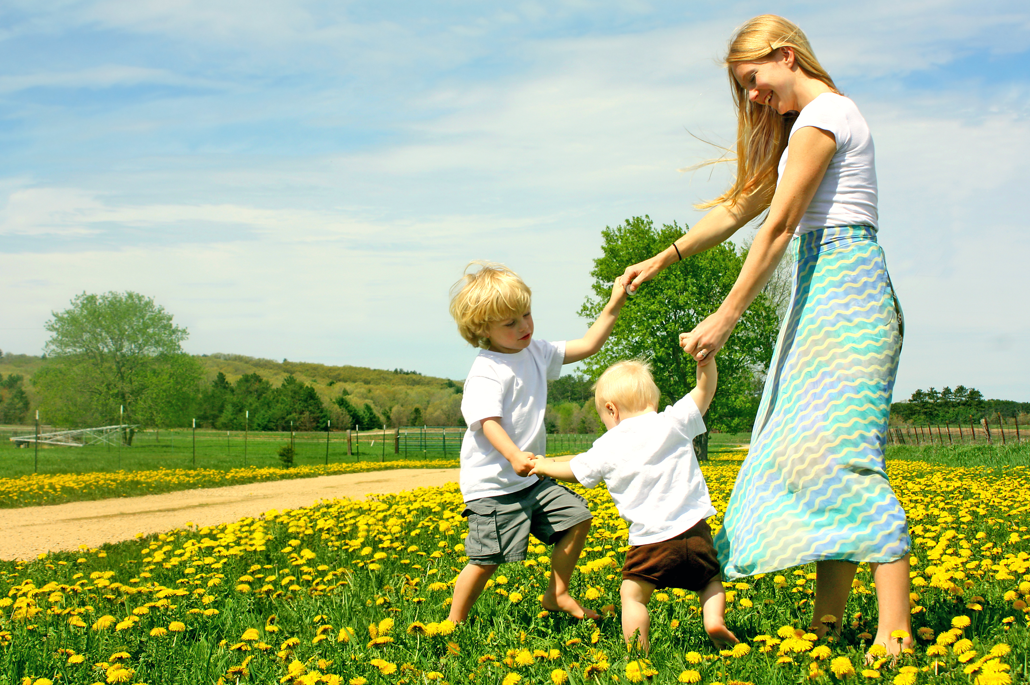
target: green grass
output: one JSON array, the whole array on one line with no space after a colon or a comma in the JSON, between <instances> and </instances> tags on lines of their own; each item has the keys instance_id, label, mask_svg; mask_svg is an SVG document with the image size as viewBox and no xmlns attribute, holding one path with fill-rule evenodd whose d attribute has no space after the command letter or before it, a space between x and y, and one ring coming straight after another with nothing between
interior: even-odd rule
<instances>
[{"instance_id":1,"label":"green grass","mask_svg":"<svg viewBox=\"0 0 1030 685\"><path fill-rule=\"evenodd\" d=\"M1010 442L1006 445L990 445L984 444L947 446L935 445L892 445L887 448L887 459L926 461L946 466L968 467L972 466L993 467L1030 466L1030 440L1018 444Z\"/></svg>"}]
</instances>

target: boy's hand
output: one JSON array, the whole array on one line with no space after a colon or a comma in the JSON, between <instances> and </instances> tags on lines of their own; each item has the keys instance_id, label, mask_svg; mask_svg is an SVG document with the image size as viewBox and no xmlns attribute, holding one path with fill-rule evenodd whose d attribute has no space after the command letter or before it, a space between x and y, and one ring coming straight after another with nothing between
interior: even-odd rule
<instances>
[{"instance_id":1,"label":"boy's hand","mask_svg":"<svg viewBox=\"0 0 1030 685\"><path fill-rule=\"evenodd\" d=\"M518 451L509 458L511 464L517 475L522 476L530 476L533 469L533 460L537 457L531 452Z\"/></svg>"},{"instance_id":2,"label":"boy's hand","mask_svg":"<svg viewBox=\"0 0 1030 685\"><path fill-rule=\"evenodd\" d=\"M548 474L544 473L546 458L539 455L533 455L531 462L532 468L530 475L546 476Z\"/></svg>"}]
</instances>

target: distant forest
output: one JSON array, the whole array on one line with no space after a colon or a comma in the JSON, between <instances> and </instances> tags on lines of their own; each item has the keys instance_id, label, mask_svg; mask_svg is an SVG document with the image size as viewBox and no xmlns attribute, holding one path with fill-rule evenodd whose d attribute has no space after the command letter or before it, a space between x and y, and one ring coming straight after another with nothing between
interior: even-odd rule
<instances>
[{"instance_id":1,"label":"distant forest","mask_svg":"<svg viewBox=\"0 0 1030 685\"><path fill-rule=\"evenodd\" d=\"M1007 422L1014 422L1018 420L1021 424L1030 422L1030 402L1020 402L1007 400L985 399L981 392L975 389L960 385L953 388L947 387L939 391L932 387L927 390L916 390L907 402L894 402L891 407L891 422L902 422L923 425L965 424L971 421L978 422L984 417L993 423L999 415Z\"/></svg>"},{"instance_id":2,"label":"distant forest","mask_svg":"<svg viewBox=\"0 0 1030 685\"><path fill-rule=\"evenodd\" d=\"M403 369L386 370L262 359L230 354L214 354L193 357L203 367L203 378L190 403L173 411L165 411L158 425L169 428L190 426L195 418L199 427L227 430L290 430L325 430L368 429L409 425L464 426L460 410L462 384L453 380L434 377ZM601 426L593 407L591 382L581 375L567 375L551 383L546 419L549 432L596 433ZM47 363L44 357L7 354L0 356L0 424L29 424L39 403L30 379ZM116 415L109 418L111 423L117 423Z\"/></svg>"}]
</instances>

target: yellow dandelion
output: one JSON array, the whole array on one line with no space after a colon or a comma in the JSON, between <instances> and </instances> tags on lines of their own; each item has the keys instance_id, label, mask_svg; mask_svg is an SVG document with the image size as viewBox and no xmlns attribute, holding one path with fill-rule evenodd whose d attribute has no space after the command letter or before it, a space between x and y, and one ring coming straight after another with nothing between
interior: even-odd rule
<instances>
[{"instance_id":1,"label":"yellow dandelion","mask_svg":"<svg viewBox=\"0 0 1030 685\"><path fill-rule=\"evenodd\" d=\"M831 649L826 645L820 645L811 650L810 655L814 660L824 660L831 655Z\"/></svg>"},{"instance_id":2,"label":"yellow dandelion","mask_svg":"<svg viewBox=\"0 0 1030 685\"><path fill-rule=\"evenodd\" d=\"M701 673L695 670L685 670L680 673L677 680L682 683L698 683L701 679Z\"/></svg>"},{"instance_id":3,"label":"yellow dandelion","mask_svg":"<svg viewBox=\"0 0 1030 685\"><path fill-rule=\"evenodd\" d=\"M1009 645L1003 643L999 643L991 648L989 653L993 657L1003 657L1007 655L1012 651Z\"/></svg>"},{"instance_id":4,"label":"yellow dandelion","mask_svg":"<svg viewBox=\"0 0 1030 685\"><path fill-rule=\"evenodd\" d=\"M155 627L150 631L149 635L152 637L163 637L167 635L168 631L165 627Z\"/></svg>"},{"instance_id":5,"label":"yellow dandelion","mask_svg":"<svg viewBox=\"0 0 1030 685\"><path fill-rule=\"evenodd\" d=\"M108 615L103 615L92 624L92 630L97 631L106 630L116 623L115 617Z\"/></svg>"},{"instance_id":6,"label":"yellow dandelion","mask_svg":"<svg viewBox=\"0 0 1030 685\"><path fill-rule=\"evenodd\" d=\"M185 624L181 622L177 621L172 621L167 628L171 632L184 632L186 628Z\"/></svg>"},{"instance_id":7,"label":"yellow dandelion","mask_svg":"<svg viewBox=\"0 0 1030 685\"><path fill-rule=\"evenodd\" d=\"M959 629L965 629L971 625L971 620L968 616L960 615L961 616L956 616L952 619L951 624L954 628Z\"/></svg>"},{"instance_id":8,"label":"yellow dandelion","mask_svg":"<svg viewBox=\"0 0 1030 685\"><path fill-rule=\"evenodd\" d=\"M368 682L366 678L358 676L352 678L348 681L348 685L367 685Z\"/></svg>"},{"instance_id":9,"label":"yellow dandelion","mask_svg":"<svg viewBox=\"0 0 1030 685\"><path fill-rule=\"evenodd\" d=\"M751 651L750 646L744 643L738 643L733 647L731 651L731 655L735 658L741 658L748 655Z\"/></svg>"},{"instance_id":10,"label":"yellow dandelion","mask_svg":"<svg viewBox=\"0 0 1030 685\"><path fill-rule=\"evenodd\" d=\"M837 678L844 678L855 674L855 670L851 661L846 657L835 657L830 664L830 669Z\"/></svg>"},{"instance_id":11,"label":"yellow dandelion","mask_svg":"<svg viewBox=\"0 0 1030 685\"><path fill-rule=\"evenodd\" d=\"M901 641L910 637L910 635L907 631L899 629L891 632L890 637L897 640Z\"/></svg>"},{"instance_id":12,"label":"yellow dandelion","mask_svg":"<svg viewBox=\"0 0 1030 685\"><path fill-rule=\"evenodd\" d=\"M550 679L553 685L563 685L568 682L569 678L567 672L562 669L554 669L550 675Z\"/></svg>"},{"instance_id":13,"label":"yellow dandelion","mask_svg":"<svg viewBox=\"0 0 1030 685\"><path fill-rule=\"evenodd\" d=\"M892 681L894 685L915 685L917 679L915 674L910 672L903 673L899 673Z\"/></svg>"},{"instance_id":14,"label":"yellow dandelion","mask_svg":"<svg viewBox=\"0 0 1030 685\"><path fill-rule=\"evenodd\" d=\"M378 669L382 675L391 675L397 671L397 665L382 659L372 659L369 663Z\"/></svg>"},{"instance_id":15,"label":"yellow dandelion","mask_svg":"<svg viewBox=\"0 0 1030 685\"><path fill-rule=\"evenodd\" d=\"M879 679L881 676L880 671L873 669L863 669L861 673L864 678L871 679Z\"/></svg>"},{"instance_id":16,"label":"yellow dandelion","mask_svg":"<svg viewBox=\"0 0 1030 685\"><path fill-rule=\"evenodd\" d=\"M245 630L241 638L242 641L257 641L260 637L257 629L253 628L248 628L250 629Z\"/></svg>"},{"instance_id":17,"label":"yellow dandelion","mask_svg":"<svg viewBox=\"0 0 1030 685\"><path fill-rule=\"evenodd\" d=\"M928 627L923 626L917 630L917 635L922 639L928 641L934 639L935 633L933 629Z\"/></svg>"},{"instance_id":18,"label":"yellow dandelion","mask_svg":"<svg viewBox=\"0 0 1030 685\"><path fill-rule=\"evenodd\" d=\"M514 685L519 682L523 678L518 674L513 672L509 672L502 681L502 685Z\"/></svg>"},{"instance_id":19,"label":"yellow dandelion","mask_svg":"<svg viewBox=\"0 0 1030 685\"><path fill-rule=\"evenodd\" d=\"M67 661L67 665L74 665L83 663L85 661L85 657L80 654L74 654L69 657Z\"/></svg>"},{"instance_id":20,"label":"yellow dandelion","mask_svg":"<svg viewBox=\"0 0 1030 685\"><path fill-rule=\"evenodd\" d=\"M692 665L698 664L702 662L703 658L700 653L693 651L686 653L685 658L686 662Z\"/></svg>"},{"instance_id":21,"label":"yellow dandelion","mask_svg":"<svg viewBox=\"0 0 1030 685\"><path fill-rule=\"evenodd\" d=\"M534 664L534 658L532 654L527 650L522 650L518 652L515 658L515 663L520 666L526 666Z\"/></svg>"},{"instance_id":22,"label":"yellow dandelion","mask_svg":"<svg viewBox=\"0 0 1030 685\"><path fill-rule=\"evenodd\" d=\"M438 625L438 630L439 634L444 635L449 635L454 632L455 628L455 624L448 620L443 620Z\"/></svg>"},{"instance_id":23,"label":"yellow dandelion","mask_svg":"<svg viewBox=\"0 0 1030 685\"><path fill-rule=\"evenodd\" d=\"M961 654L970 650L973 648L973 644L971 640L967 639L961 639L953 645L952 649L955 654Z\"/></svg>"}]
</instances>

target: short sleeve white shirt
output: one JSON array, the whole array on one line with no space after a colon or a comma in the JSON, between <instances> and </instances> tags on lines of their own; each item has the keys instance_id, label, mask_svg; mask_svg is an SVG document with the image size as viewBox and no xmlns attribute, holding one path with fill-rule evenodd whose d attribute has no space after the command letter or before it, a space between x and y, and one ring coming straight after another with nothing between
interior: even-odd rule
<instances>
[{"instance_id":1,"label":"short sleeve white shirt","mask_svg":"<svg viewBox=\"0 0 1030 685\"><path fill-rule=\"evenodd\" d=\"M460 487L465 501L513 493L528 487L539 480L537 476L518 476L508 461L493 446L482 431L482 420L499 416L501 426L520 450L540 455L546 454L546 434L544 420L547 401L547 381L557 379L560 375L565 353L565 342L550 342L533 339L527 349L511 354L482 350L476 358L465 382L461 410L468 428L463 438L460 460Z\"/></svg>"},{"instance_id":2,"label":"short sleeve white shirt","mask_svg":"<svg viewBox=\"0 0 1030 685\"><path fill-rule=\"evenodd\" d=\"M802 128L810 126L826 131L833 135L836 142L836 150L814 197L795 231L795 236L830 226L868 225L878 229L877 194L874 145L868 125L853 101L837 93L822 93L802 109L791 129L790 137ZM783 151L779 164L779 178L782 178L788 157L788 150Z\"/></svg>"},{"instance_id":3,"label":"short sleeve white shirt","mask_svg":"<svg viewBox=\"0 0 1030 685\"><path fill-rule=\"evenodd\" d=\"M593 488L603 479L621 515L629 525L629 543L635 546L667 540L691 528L699 521L716 513L692 446L692 438L706 431L703 419L693 399L688 395L660 413L653 412L623 420L596 441L591 449L571 459L570 466L577 480L586 487Z\"/></svg>"}]
</instances>

